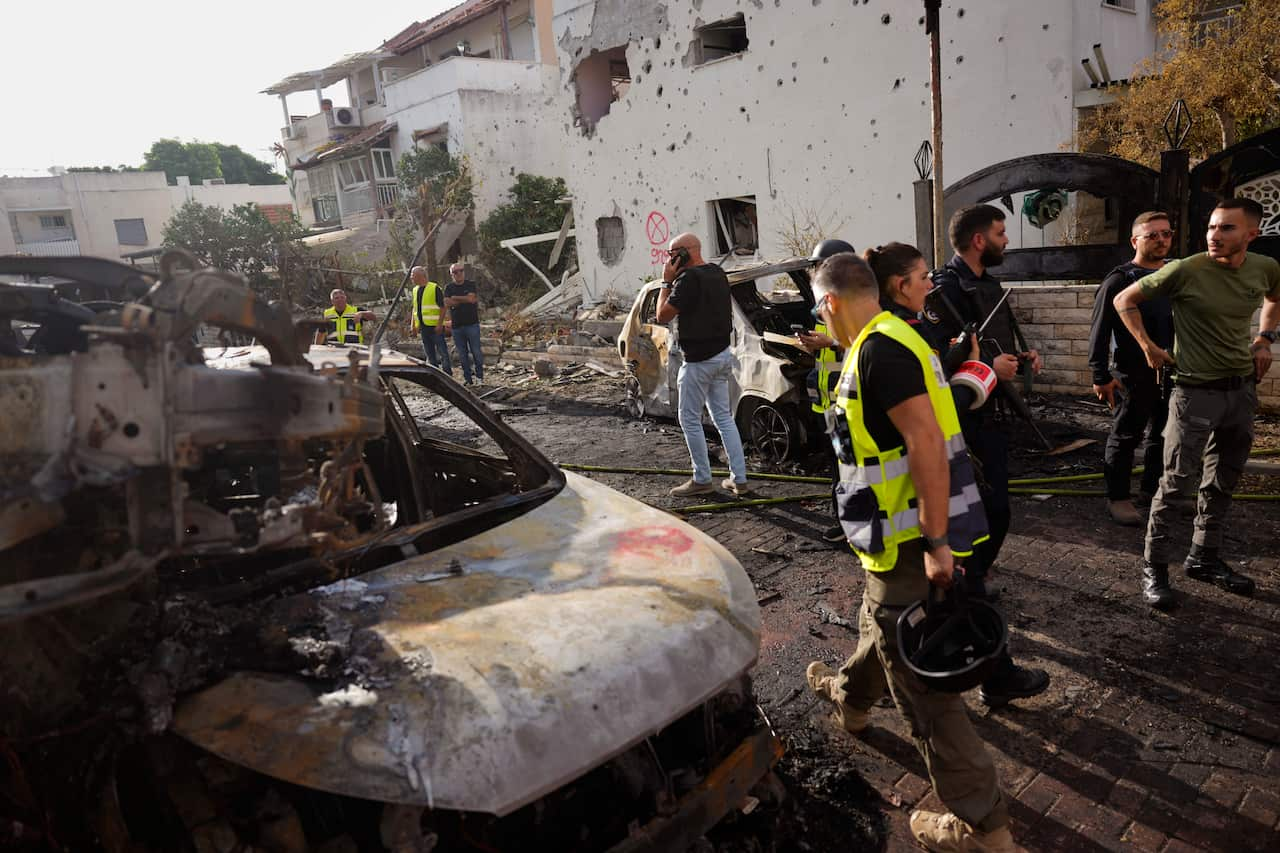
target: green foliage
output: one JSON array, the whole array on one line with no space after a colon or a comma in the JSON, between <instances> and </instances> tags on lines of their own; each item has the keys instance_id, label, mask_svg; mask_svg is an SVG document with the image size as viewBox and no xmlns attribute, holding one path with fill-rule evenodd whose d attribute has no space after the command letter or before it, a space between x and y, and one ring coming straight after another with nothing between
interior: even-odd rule
<instances>
[{"instance_id":1,"label":"green foliage","mask_svg":"<svg viewBox=\"0 0 1280 853\"><path fill-rule=\"evenodd\" d=\"M409 197L421 197L425 194L432 210L437 211L449 208L456 210L467 210L473 206L473 189L469 166L464 158L454 158L442 146L430 145L423 148L411 150L402 156L397 167L401 183Z\"/></svg>"},{"instance_id":2,"label":"green foliage","mask_svg":"<svg viewBox=\"0 0 1280 853\"><path fill-rule=\"evenodd\" d=\"M295 216L274 225L257 206L251 203L236 206L229 211L191 201L182 206L171 218L164 228L163 244L166 249L181 248L191 252L199 260L208 266L242 273L256 289L264 290L271 281L266 269L277 267L283 254L298 248L294 242L306 232Z\"/></svg>"},{"instance_id":3,"label":"green foliage","mask_svg":"<svg viewBox=\"0 0 1280 853\"><path fill-rule=\"evenodd\" d=\"M85 166L69 167L66 171L74 173L118 173L137 172L142 171L141 167L120 164L117 166Z\"/></svg>"},{"instance_id":4,"label":"green foliage","mask_svg":"<svg viewBox=\"0 0 1280 853\"><path fill-rule=\"evenodd\" d=\"M545 292L545 285L509 251L500 247L499 242L510 238L559 230L562 224L567 208L556 201L569 193L563 179L519 173L509 191L510 201L495 208L479 227L480 260L495 278L495 296L505 301L531 299ZM569 240L556 266L548 271L547 265L554 243L550 241L521 247L521 252L555 283L564 270L576 264L575 241Z\"/></svg>"},{"instance_id":5,"label":"green foliage","mask_svg":"<svg viewBox=\"0 0 1280 853\"><path fill-rule=\"evenodd\" d=\"M212 143L217 151L224 179L228 183L242 183L254 185L280 185L286 182L284 176L274 171L272 164L257 159L245 152L237 146Z\"/></svg>"},{"instance_id":6,"label":"green foliage","mask_svg":"<svg viewBox=\"0 0 1280 853\"><path fill-rule=\"evenodd\" d=\"M236 146L196 141L186 142L176 139L160 139L144 155L144 169L165 172L169 184L174 185L180 175L188 176L193 185L200 185L204 180L222 178L228 183L271 184L285 184L284 177L275 172L271 164L256 159Z\"/></svg>"}]
</instances>

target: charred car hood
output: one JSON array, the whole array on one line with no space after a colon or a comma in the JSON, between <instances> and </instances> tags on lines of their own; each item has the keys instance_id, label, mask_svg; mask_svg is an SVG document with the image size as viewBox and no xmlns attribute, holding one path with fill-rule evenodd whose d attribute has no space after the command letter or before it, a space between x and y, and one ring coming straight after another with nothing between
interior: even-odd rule
<instances>
[{"instance_id":1,"label":"charred car hood","mask_svg":"<svg viewBox=\"0 0 1280 853\"><path fill-rule=\"evenodd\" d=\"M567 473L567 485L557 496L517 519L460 543L284 600L274 609L275 627L301 648L319 643L340 651L326 676L239 672L181 702L173 727L183 738L230 761L292 783L361 798L502 815L545 795L611 758L708 699L752 665L758 652L760 616L752 585L738 562L719 543L684 523L582 477Z\"/></svg>"}]
</instances>

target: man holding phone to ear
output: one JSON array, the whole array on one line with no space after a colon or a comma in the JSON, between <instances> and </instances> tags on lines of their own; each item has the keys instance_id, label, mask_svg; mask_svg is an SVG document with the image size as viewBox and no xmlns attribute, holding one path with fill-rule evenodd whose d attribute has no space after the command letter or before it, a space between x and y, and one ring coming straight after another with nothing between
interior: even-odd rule
<instances>
[{"instance_id":1,"label":"man holding phone to ear","mask_svg":"<svg viewBox=\"0 0 1280 853\"><path fill-rule=\"evenodd\" d=\"M663 269L663 285L659 292L656 320L660 323L668 323L678 316L677 341L684 358L678 376L679 419L693 465L693 478L670 491L673 496L684 497L715 492L701 416L704 407L710 412L728 457L731 476L721 483L723 488L738 496L749 495L743 446L730 406L729 383L736 360L729 347L732 328L732 301L728 279L721 268L703 260L699 238L687 232L676 236L669 245L669 258Z\"/></svg>"}]
</instances>

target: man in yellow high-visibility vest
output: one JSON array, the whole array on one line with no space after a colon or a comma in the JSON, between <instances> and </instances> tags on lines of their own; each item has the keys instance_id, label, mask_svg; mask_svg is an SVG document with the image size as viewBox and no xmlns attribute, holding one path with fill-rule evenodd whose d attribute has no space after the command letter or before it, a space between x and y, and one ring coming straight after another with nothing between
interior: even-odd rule
<instances>
[{"instance_id":1,"label":"man in yellow high-visibility vest","mask_svg":"<svg viewBox=\"0 0 1280 853\"><path fill-rule=\"evenodd\" d=\"M348 296L343 289L333 289L330 294L331 307L324 310L323 316L329 325L322 342L331 344L350 345L364 343L363 324L377 319L374 312L360 309L348 303Z\"/></svg>"},{"instance_id":2,"label":"man in yellow high-visibility vest","mask_svg":"<svg viewBox=\"0 0 1280 853\"><path fill-rule=\"evenodd\" d=\"M444 313L444 303L443 288L428 279L426 268L416 265L411 271L411 280L414 285L411 293L410 308L412 328L420 333L426 358L430 364L452 375L452 366L448 349Z\"/></svg>"}]
</instances>

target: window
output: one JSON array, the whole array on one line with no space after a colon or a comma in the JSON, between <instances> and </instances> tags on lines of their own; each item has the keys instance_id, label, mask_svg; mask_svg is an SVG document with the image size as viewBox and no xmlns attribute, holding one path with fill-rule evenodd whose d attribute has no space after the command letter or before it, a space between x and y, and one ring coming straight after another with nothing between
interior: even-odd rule
<instances>
[{"instance_id":1,"label":"window","mask_svg":"<svg viewBox=\"0 0 1280 853\"><path fill-rule=\"evenodd\" d=\"M758 226L756 200L754 195L714 200L709 203L710 213L714 231L714 242L717 254L726 255L733 251L754 252L758 246Z\"/></svg>"},{"instance_id":2,"label":"window","mask_svg":"<svg viewBox=\"0 0 1280 853\"><path fill-rule=\"evenodd\" d=\"M362 158L344 160L338 164L339 176L343 189L350 189L356 186L364 185L370 183L368 162Z\"/></svg>"},{"instance_id":3,"label":"window","mask_svg":"<svg viewBox=\"0 0 1280 853\"><path fill-rule=\"evenodd\" d=\"M66 219L64 215L40 215L39 218L41 230L49 230L62 229L67 227Z\"/></svg>"},{"instance_id":4,"label":"window","mask_svg":"<svg viewBox=\"0 0 1280 853\"><path fill-rule=\"evenodd\" d=\"M1135 0L1103 0L1103 6L1104 6L1131 11L1135 11Z\"/></svg>"},{"instance_id":5,"label":"window","mask_svg":"<svg viewBox=\"0 0 1280 853\"><path fill-rule=\"evenodd\" d=\"M375 177L380 181L391 181L395 180L394 162L391 149L372 149Z\"/></svg>"},{"instance_id":6,"label":"window","mask_svg":"<svg viewBox=\"0 0 1280 853\"><path fill-rule=\"evenodd\" d=\"M694 64L699 65L746 51L749 43L747 35L744 15L740 13L731 18L711 23L695 29L694 56Z\"/></svg>"},{"instance_id":7,"label":"window","mask_svg":"<svg viewBox=\"0 0 1280 853\"><path fill-rule=\"evenodd\" d=\"M596 221L598 249L601 260L607 265L614 265L621 259L625 246L625 229L621 216L600 217Z\"/></svg>"},{"instance_id":8,"label":"window","mask_svg":"<svg viewBox=\"0 0 1280 853\"><path fill-rule=\"evenodd\" d=\"M577 97L577 114L575 123L583 126L585 132L589 134L599 120L610 112L612 104L624 98L630 86L631 77L626 57L626 46L620 46L591 55L578 64L573 74Z\"/></svg>"},{"instance_id":9,"label":"window","mask_svg":"<svg viewBox=\"0 0 1280 853\"><path fill-rule=\"evenodd\" d=\"M1243 5L1237 0L1207 0L1202 10L1197 16L1198 22L1193 39L1196 45L1201 45L1209 39L1222 37L1237 25L1237 14Z\"/></svg>"},{"instance_id":10,"label":"window","mask_svg":"<svg viewBox=\"0 0 1280 853\"><path fill-rule=\"evenodd\" d=\"M127 245L142 246L149 245L144 220L140 218L135 219L118 219L114 220L118 243L123 246Z\"/></svg>"}]
</instances>

